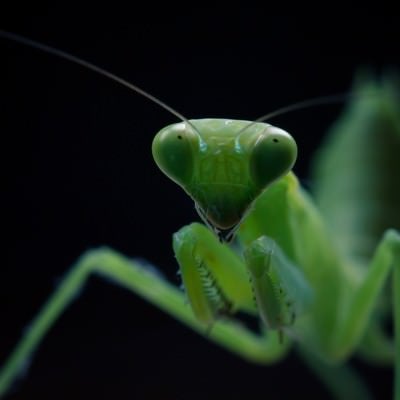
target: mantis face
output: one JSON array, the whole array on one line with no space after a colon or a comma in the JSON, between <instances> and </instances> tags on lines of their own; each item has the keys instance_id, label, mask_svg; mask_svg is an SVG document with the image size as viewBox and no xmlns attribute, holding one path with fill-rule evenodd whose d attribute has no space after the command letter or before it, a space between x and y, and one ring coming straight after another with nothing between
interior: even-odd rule
<instances>
[{"instance_id":1,"label":"mantis face","mask_svg":"<svg viewBox=\"0 0 400 400\"><path fill-rule=\"evenodd\" d=\"M294 164L297 154L297 147L293 138L286 131L264 123L254 123L247 121L220 119L201 119L177 123L164 128L155 136L152 146L153 157L161 170L171 179L183 188L194 200L201 217L219 230L231 230L237 226L252 203L272 182L289 172Z\"/></svg>"}]
</instances>

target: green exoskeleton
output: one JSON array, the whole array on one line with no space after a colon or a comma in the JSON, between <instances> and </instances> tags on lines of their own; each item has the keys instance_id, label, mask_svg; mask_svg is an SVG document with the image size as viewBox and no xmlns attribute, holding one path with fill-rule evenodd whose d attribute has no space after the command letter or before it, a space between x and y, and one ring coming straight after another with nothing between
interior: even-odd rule
<instances>
[{"instance_id":1,"label":"green exoskeleton","mask_svg":"<svg viewBox=\"0 0 400 400\"><path fill-rule=\"evenodd\" d=\"M153 156L161 170L184 189L194 201L199 214L205 225L193 222L173 235L173 248L181 270L184 292L139 262L128 259L112 250L103 248L87 252L77 262L35 319L0 371L0 396L6 393L23 365L57 318L78 292L90 274L95 273L108 277L151 302L201 334L251 362L269 364L283 358L293 345L338 398L368 398L366 389L343 364L352 353L360 352L372 361L392 363L395 367L394 399L400 400L400 191L396 180L400 173L400 112L399 101L388 82L382 85L369 82L351 100L347 110L331 131L328 143L320 152L314 164L313 197L302 188L291 170L296 160L297 148L295 141L287 132L265 123L222 119L189 120L140 89L93 65L62 52L12 34L0 32L0 36L21 42L73 61L126 85L172 112L183 120L160 130L153 142ZM239 311L259 318L260 331L249 330L238 315ZM376 305L383 296L392 296L393 307L378 313ZM393 316L395 337L391 338L384 330L385 319Z\"/></svg>"},{"instance_id":2,"label":"green exoskeleton","mask_svg":"<svg viewBox=\"0 0 400 400\"><path fill-rule=\"evenodd\" d=\"M220 237L222 241L230 238L248 213L253 203L269 185L288 173L296 161L297 149L295 141L287 132L268 124L220 119L204 119L175 124L165 128L157 134L153 142L153 155L157 164L169 177L182 186L193 199L200 216ZM311 290L299 269L292 266L272 240L263 235L245 249L245 264L238 258L232 262L224 263L228 256L221 253L223 245L211 252L209 244L200 244L206 234L200 225L195 224L182 230L174 235L174 250L180 265L184 286L194 314L199 321L211 326L221 314L229 314L236 309L254 311L253 293L256 301L258 312L268 328L280 329L294 319L296 307L303 303L303 298L309 298Z\"/></svg>"}]
</instances>

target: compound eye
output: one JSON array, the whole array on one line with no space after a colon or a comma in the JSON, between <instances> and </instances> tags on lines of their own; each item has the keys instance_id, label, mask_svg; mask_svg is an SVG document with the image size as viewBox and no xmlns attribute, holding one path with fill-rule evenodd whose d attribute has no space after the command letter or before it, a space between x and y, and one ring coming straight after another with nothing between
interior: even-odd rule
<instances>
[{"instance_id":1,"label":"compound eye","mask_svg":"<svg viewBox=\"0 0 400 400\"><path fill-rule=\"evenodd\" d=\"M152 144L152 151L154 159L159 168L171 179L181 186L187 185L191 180L193 169L193 151L198 147L199 141L198 134L194 132L192 127L188 126L187 123L182 122L168 126L162 129L155 137Z\"/></svg>"},{"instance_id":2,"label":"compound eye","mask_svg":"<svg viewBox=\"0 0 400 400\"><path fill-rule=\"evenodd\" d=\"M252 150L250 158L250 172L253 180L257 187L261 190L277 179L289 172L295 163L297 155L297 146L292 136L283 130L269 125L257 140Z\"/></svg>"}]
</instances>

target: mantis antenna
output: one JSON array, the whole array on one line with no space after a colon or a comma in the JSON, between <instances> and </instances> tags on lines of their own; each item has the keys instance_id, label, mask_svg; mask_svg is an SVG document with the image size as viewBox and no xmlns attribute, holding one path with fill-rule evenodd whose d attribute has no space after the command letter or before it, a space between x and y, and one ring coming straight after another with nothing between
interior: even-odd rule
<instances>
[{"instance_id":1,"label":"mantis antenna","mask_svg":"<svg viewBox=\"0 0 400 400\"><path fill-rule=\"evenodd\" d=\"M31 47L66 60L79 65L87 69L95 72L141 95L169 112L190 126L199 137L202 137L197 128L182 114L146 91L126 80L92 63L59 49L11 32L0 30L0 37ZM314 106L335 103L343 101L356 95L353 93L344 93L334 95L317 97L294 103L280 108L264 115L251 122L240 131L238 133L238 137L245 131L256 123L265 121L280 115Z\"/></svg>"},{"instance_id":2,"label":"mantis antenna","mask_svg":"<svg viewBox=\"0 0 400 400\"><path fill-rule=\"evenodd\" d=\"M283 115L290 112L315 106L330 104L340 102L341 102L356 95L353 93L342 93L334 95L322 96L313 98L305 100L286 106L280 108L272 112L266 114L256 119L253 123L260 122L264 122L268 120L277 116Z\"/></svg>"},{"instance_id":3,"label":"mantis antenna","mask_svg":"<svg viewBox=\"0 0 400 400\"><path fill-rule=\"evenodd\" d=\"M274 111L265 114L251 122L243 128L238 132L238 138L245 131L256 123L259 122L264 122L278 116L286 114L295 111L315 106L324 105L342 102L343 101L359 95L352 93L340 93L336 94L327 96L321 96L301 101L279 108Z\"/></svg>"},{"instance_id":4,"label":"mantis antenna","mask_svg":"<svg viewBox=\"0 0 400 400\"><path fill-rule=\"evenodd\" d=\"M11 32L0 30L0 37L37 49L44 52L72 62L112 80L129 89L139 94L166 110L186 123L200 136L200 132L196 128L189 120L180 113L159 99L139 87L116 75L96 65L71 54L53 47Z\"/></svg>"}]
</instances>

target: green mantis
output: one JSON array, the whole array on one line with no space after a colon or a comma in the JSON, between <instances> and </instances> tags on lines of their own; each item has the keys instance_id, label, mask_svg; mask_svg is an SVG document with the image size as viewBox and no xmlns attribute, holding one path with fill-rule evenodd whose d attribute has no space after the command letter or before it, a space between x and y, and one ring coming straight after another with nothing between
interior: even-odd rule
<instances>
[{"instance_id":1,"label":"green mantis","mask_svg":"<svg viewBox=\"0 0 400 400\"><path fill-rule=\"evenodd\" d=\"M399 148L399 115L398 104L387 88L379 87L374 95L357 98L338 130L342 132L341 144L332 143L330 150L315 169L322 175L316 181L317 201L322 204L320 212L290 170L296 158L296 144L289 134L267 124L225 120L185 120L162 130L154 139L153 152L157 164L195 200L200 215L209 227L193 223L174 234L174 251L179 263L185 289L184 293L135 261L129 260L108 248L89 252L80 259L38 316L0 374L0 393L7 390L24 360L38 344L54 321L93 272L106 276L139 294L205 336L250 361L261 363L275 362L284 357L292 346L300 349L306 361L323 375L332 364L344 362L357 348L372 360L387 360L399 364L399 340L393 343L383 335L381 316L374 314L375 306L382 293L388 277L393 273L393 311L396 333L399 325L400 262L398 210L398 189L392 184L385 186L378 175L374 184L380 187L365 195L368 199L377 193L385 193L385 207L379 207L379 196L353 223L352 219L361 209L355 198L354 210L340 218L347 196L339 197L359 184L353 196L369 189L374 170L368 174L368 179L363 185L359 176L354 177L359 166L356 154L347 149L360 149L365 140L362 135L368 134L370 140L379 136L374 145L360 153L373 153L377 145L388 146L379 151L378 168L400 169L395 156L386 157L386 153ZM338 396L365 396L364 388L357 382L344 388L332 378L328 383ZM248 329L237 315L239 311L255 316L261 321L259 333ZM395 396L399 397L399 373L397 368ZM374 221L372 230L365 221L372 216ZM345 169L338 176L331 173L340 167ZM334 229L341 232L338 239L333 234ZM351 239L362 243L350 246ZM222 242L226 239L232 241L232 246ZM345 150L334 151L340 144ZM350 136L353 142L343 144ZM337 188L330 192L326 185ZM337 153L344 155L340 162Z\"/></svg>"}]
</instances>

